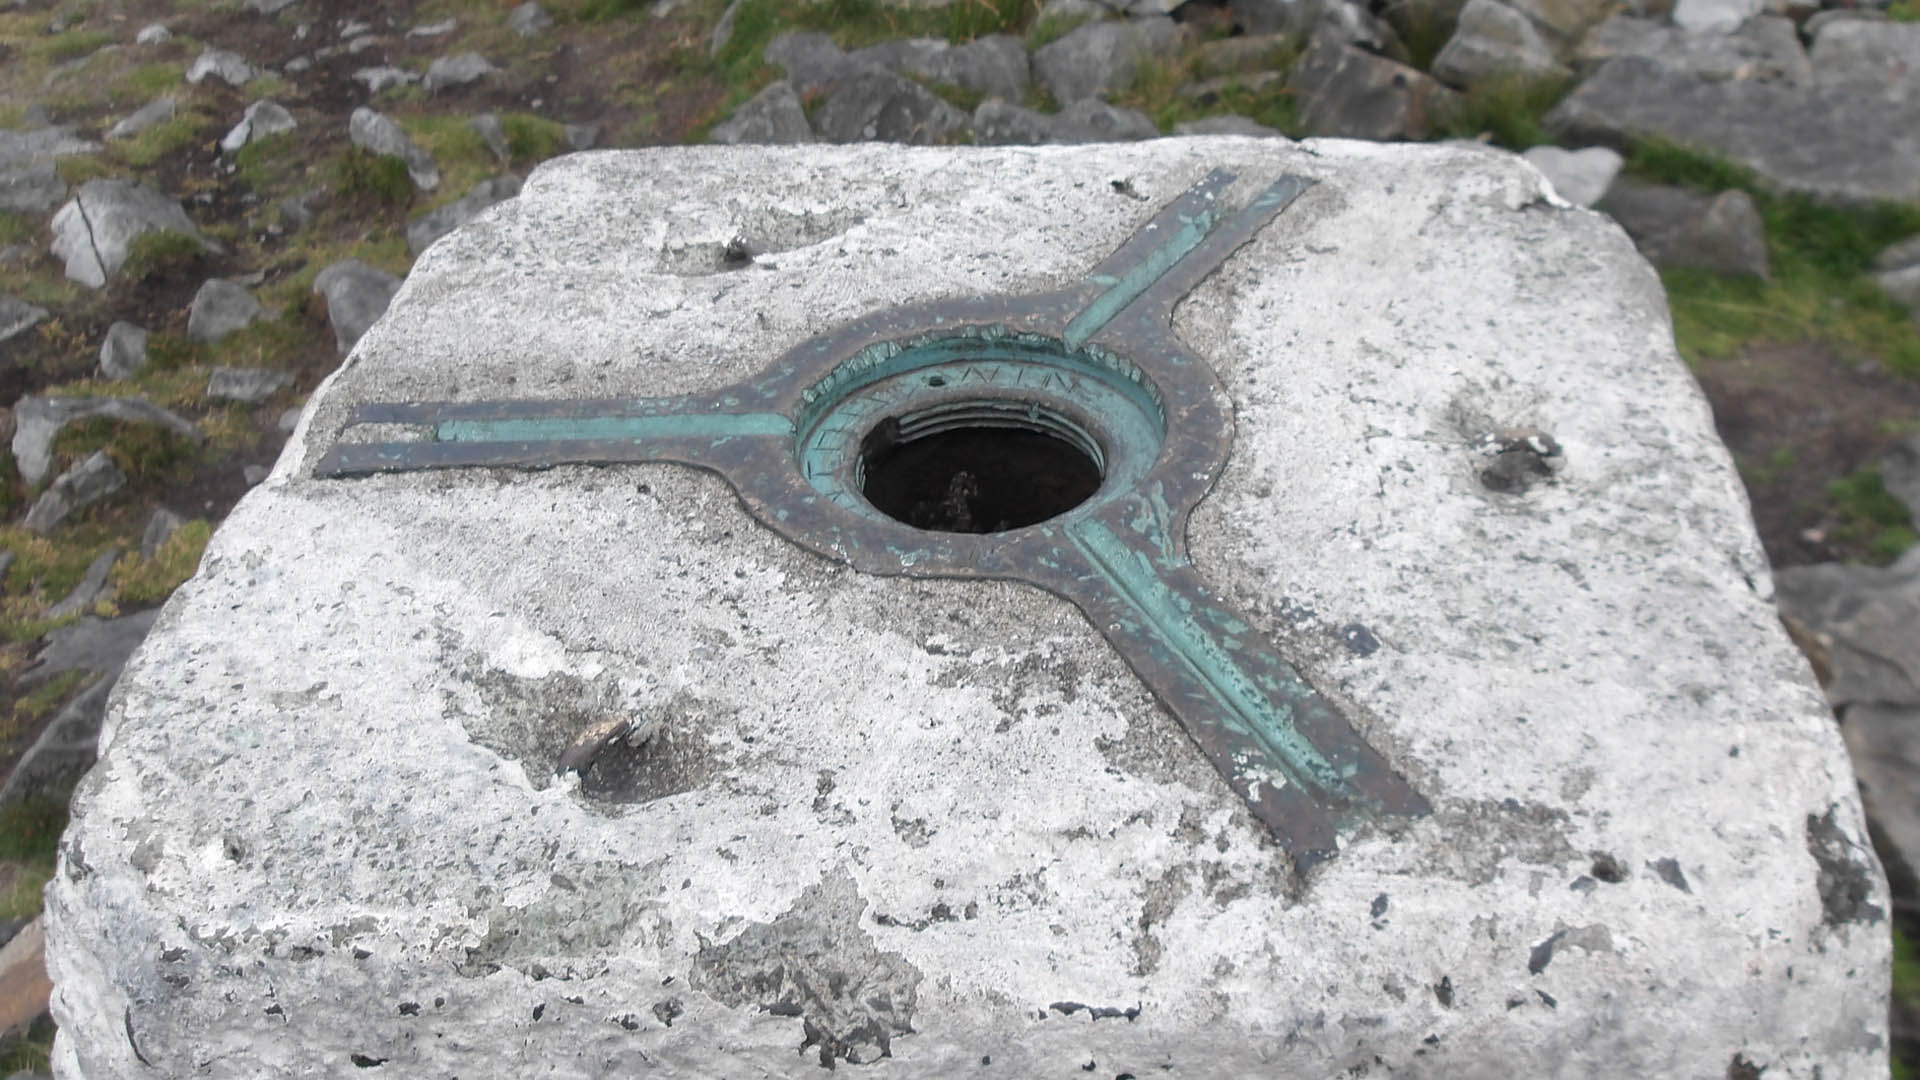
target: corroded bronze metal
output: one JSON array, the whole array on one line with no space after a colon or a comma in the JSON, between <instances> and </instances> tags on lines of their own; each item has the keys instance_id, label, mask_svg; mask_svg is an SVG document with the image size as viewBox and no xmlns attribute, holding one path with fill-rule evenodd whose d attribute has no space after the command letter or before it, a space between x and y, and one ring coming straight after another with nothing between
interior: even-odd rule
<instances>
[{"instance_id":1,"label":"corroded bronze metal","mask_svg":"<svg viewBox=\"0 0 1920 1080\"><path fill-rule=\"evenodd\" d=\"M359 406L349 424L412 424L431 429L431 441L337 444L315 470L322 478L453 467L516 467L668 461L709 469L726 478L760 522L808 549L874 574L1015 580L1037 585L1074 602L1141 677L1302 869L1337 852L1339 831L1374 815L1424 815L1428 804L1202 575L1186 556L1186 521L1226 463L1232 436L1230 405L1211 369L1170 331L1173 306L1313 183L1284 175L1240 208L1222 198L1235 177L1217 169L1166 206L1080 281L1056 292L1024 297L984 297L880 311L798 345L765 372L736 385L701 394L637 400L386 403ZM1034 525L987 533L928 532L881 514L862 497L863 441L881 424L936 426L955 416L1049 434L1071 444L1101 464L1102 486L1082 504Z\"/></svg>"}]
</instances>

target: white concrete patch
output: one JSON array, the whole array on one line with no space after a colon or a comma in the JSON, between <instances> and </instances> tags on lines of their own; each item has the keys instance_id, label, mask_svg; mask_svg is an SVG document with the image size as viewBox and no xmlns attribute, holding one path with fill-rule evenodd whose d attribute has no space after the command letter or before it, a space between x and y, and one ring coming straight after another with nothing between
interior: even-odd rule
<instances>
[{"instance_id":1,"label":"white concrete patch","mask_svg":"<svg viewBox=\"0 0 1920 1080\"><path fill-rule=\"evenodd\" d=\"M876 1077L1327 1076L1346 1070L1445 1077L1726 1075L1737 1057L1774 1077L1884 1076L1889 906L1840 741L1805 663L1780 630L1740 484L1672 340L1659 280L1604 216L1548 202L1533 168L1484 149L1218 138L1057 149L711 148L571 155L423 255L382 318L309 404L272 478L243 499L122 677L47 900L60 1077L332 1075L678 1077L813 1075L824 1051ZM638 397L710 390L757 373L815 334L894 305L1065 287L1214 166L1239 172L1246 193L1290 170L1320 181L1179 306L1177 334L1217 371L1237 415L1231 459L1189 532L1192 560L1433 804L1430 816L1347 827L1339 855L1303 876L1076 607L1029 585L864 576L773 535L715 475L667 464L314 479L311 471L359 402ZM559 749L611 713L659 724L624 803L552 774ZM1556 473L1517 493L1488 490L1486 436L1524 429L1561 447ZM706 258L738 237L748 259Z\"/></svg>"}]
</instances>

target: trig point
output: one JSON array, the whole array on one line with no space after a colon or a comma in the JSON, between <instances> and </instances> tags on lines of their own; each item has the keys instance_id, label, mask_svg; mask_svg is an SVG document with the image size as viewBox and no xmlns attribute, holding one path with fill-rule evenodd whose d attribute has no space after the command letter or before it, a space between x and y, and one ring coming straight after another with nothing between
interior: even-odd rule
<instances>
[{"instance_id":1,"label":"trig point","mask_svg":"<svg viewBox=\"0 0 1920 1080\"><path fill-rule=\"evenodd\" d=\"M848 1068L875 1077L1884 1076L1888 901L1837 732L1807 665L1782 632L1737 477L1673 343L1659 280L1610 221L1562 203L1519 158L1476 148L1214 138L1040 150L691 149L573 155L537 170L520 196L436 245L311 407L272 477L235 510L122 678L47 899L60 1076L777 1077Z\"/></svg>"}]
</instances>

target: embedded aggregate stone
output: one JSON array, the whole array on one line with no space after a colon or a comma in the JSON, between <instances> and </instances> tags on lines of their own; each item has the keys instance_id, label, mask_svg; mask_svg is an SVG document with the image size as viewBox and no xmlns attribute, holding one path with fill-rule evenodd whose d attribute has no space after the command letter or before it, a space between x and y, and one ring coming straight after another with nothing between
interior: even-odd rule
<instances>
[{"instance_id":1,"label":"embedded aggregate stone","mask_svg":"<svg viewBox=\"0 0 1920 1080\"><path fill-rule=\"evenodd\" d=\"M318 390L273 474L236 507L107 702L97 768L81 786L46 907L59 1071L93 1080L192 1074L209 1060L234 1077L345 1073L359 1060L403 1076L796 1075L830 1065L898 1077L1008 1076L1334 1076L1725 1076L1734 1057L1773 1078L1885 1076L1890 904L1828 704L1781 627L1738 475L1674 343L1658 276L1604 216L1555 204L1534 168L1487 148L1190 137L1073 148L713 147L575 155L542 165L517 198L434 245L347 365ZM902 305L1071 289L1172 199L1216 167L1237 173L1236 205L1288 170L1318 181L1178 305L1172 326L1232 406L1231 451L1185 534L1193 563L1432 805L1427 816L1350 825L1335 856L1303 873L1076 607L1031 584L861 574L774 534L712 473L668 463L403 472L347 481L314 476L357 406L405 401L636 401L709 391L765 372L818 334ZM698 276L670 256L674 242L763 232L778 220L784 248L745 272ZM560 754L611 716L645 724L649 737L579 774L555 775ZM1556 463L1522 491L1486 487L1488 445Z\"/></svg>"}]
</instances>

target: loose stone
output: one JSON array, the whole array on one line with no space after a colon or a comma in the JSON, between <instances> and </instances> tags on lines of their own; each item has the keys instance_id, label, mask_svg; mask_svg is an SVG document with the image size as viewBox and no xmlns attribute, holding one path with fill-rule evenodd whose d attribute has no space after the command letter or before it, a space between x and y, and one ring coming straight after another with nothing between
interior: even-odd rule
<instances>
[{"instance_id":1,"label":"loose stone","mask_svg":"<svg viewBox=\"0 0 1920 1080\"><path fill-rule=\"evenodd\" d=\"M256 404L269 398L292 383L292 377L282 372L261 369L230 367L218 367L213 370L207 389L207 395L212 398L250 404Z\"/></svg>"},{"instance_id":2,"label":"loose stone","mask_svg":"<svg viewBox=\"0 0 1920 1080\"><path fill-rule=\"evenodd\" d=\"M250 324L261 313L262 305L245 287L231 280L215 278L203 283L192 300L187 327L189 337L197 341L209 343L216 342Z\"/></svg>"},{"instance_id":3,"label":"loose stone","mask_svg":"<svg viewBox=\"0 0 1920 1080\"><path fill-rule=\"evenodd\" d=\"M137 373L147 363L147 346L148 332L143 328L127 321L116 321L109 328L103 340L100 352L99 371L108 380L123 380Z\"/></svg>"},{"instance_id":4,"label":"loose stone","mask_svg":"<svg viewBox=\"0 0 1920 1080\"><path fill-rule=\"evenodd\" d=\"M36 499L22 523L27 530L43 536L49 533L73 513L95 503L119 490L126 482L126 476L104 450L98 450L56 478L46 491Z\"/></svg>"}]
</instances>

